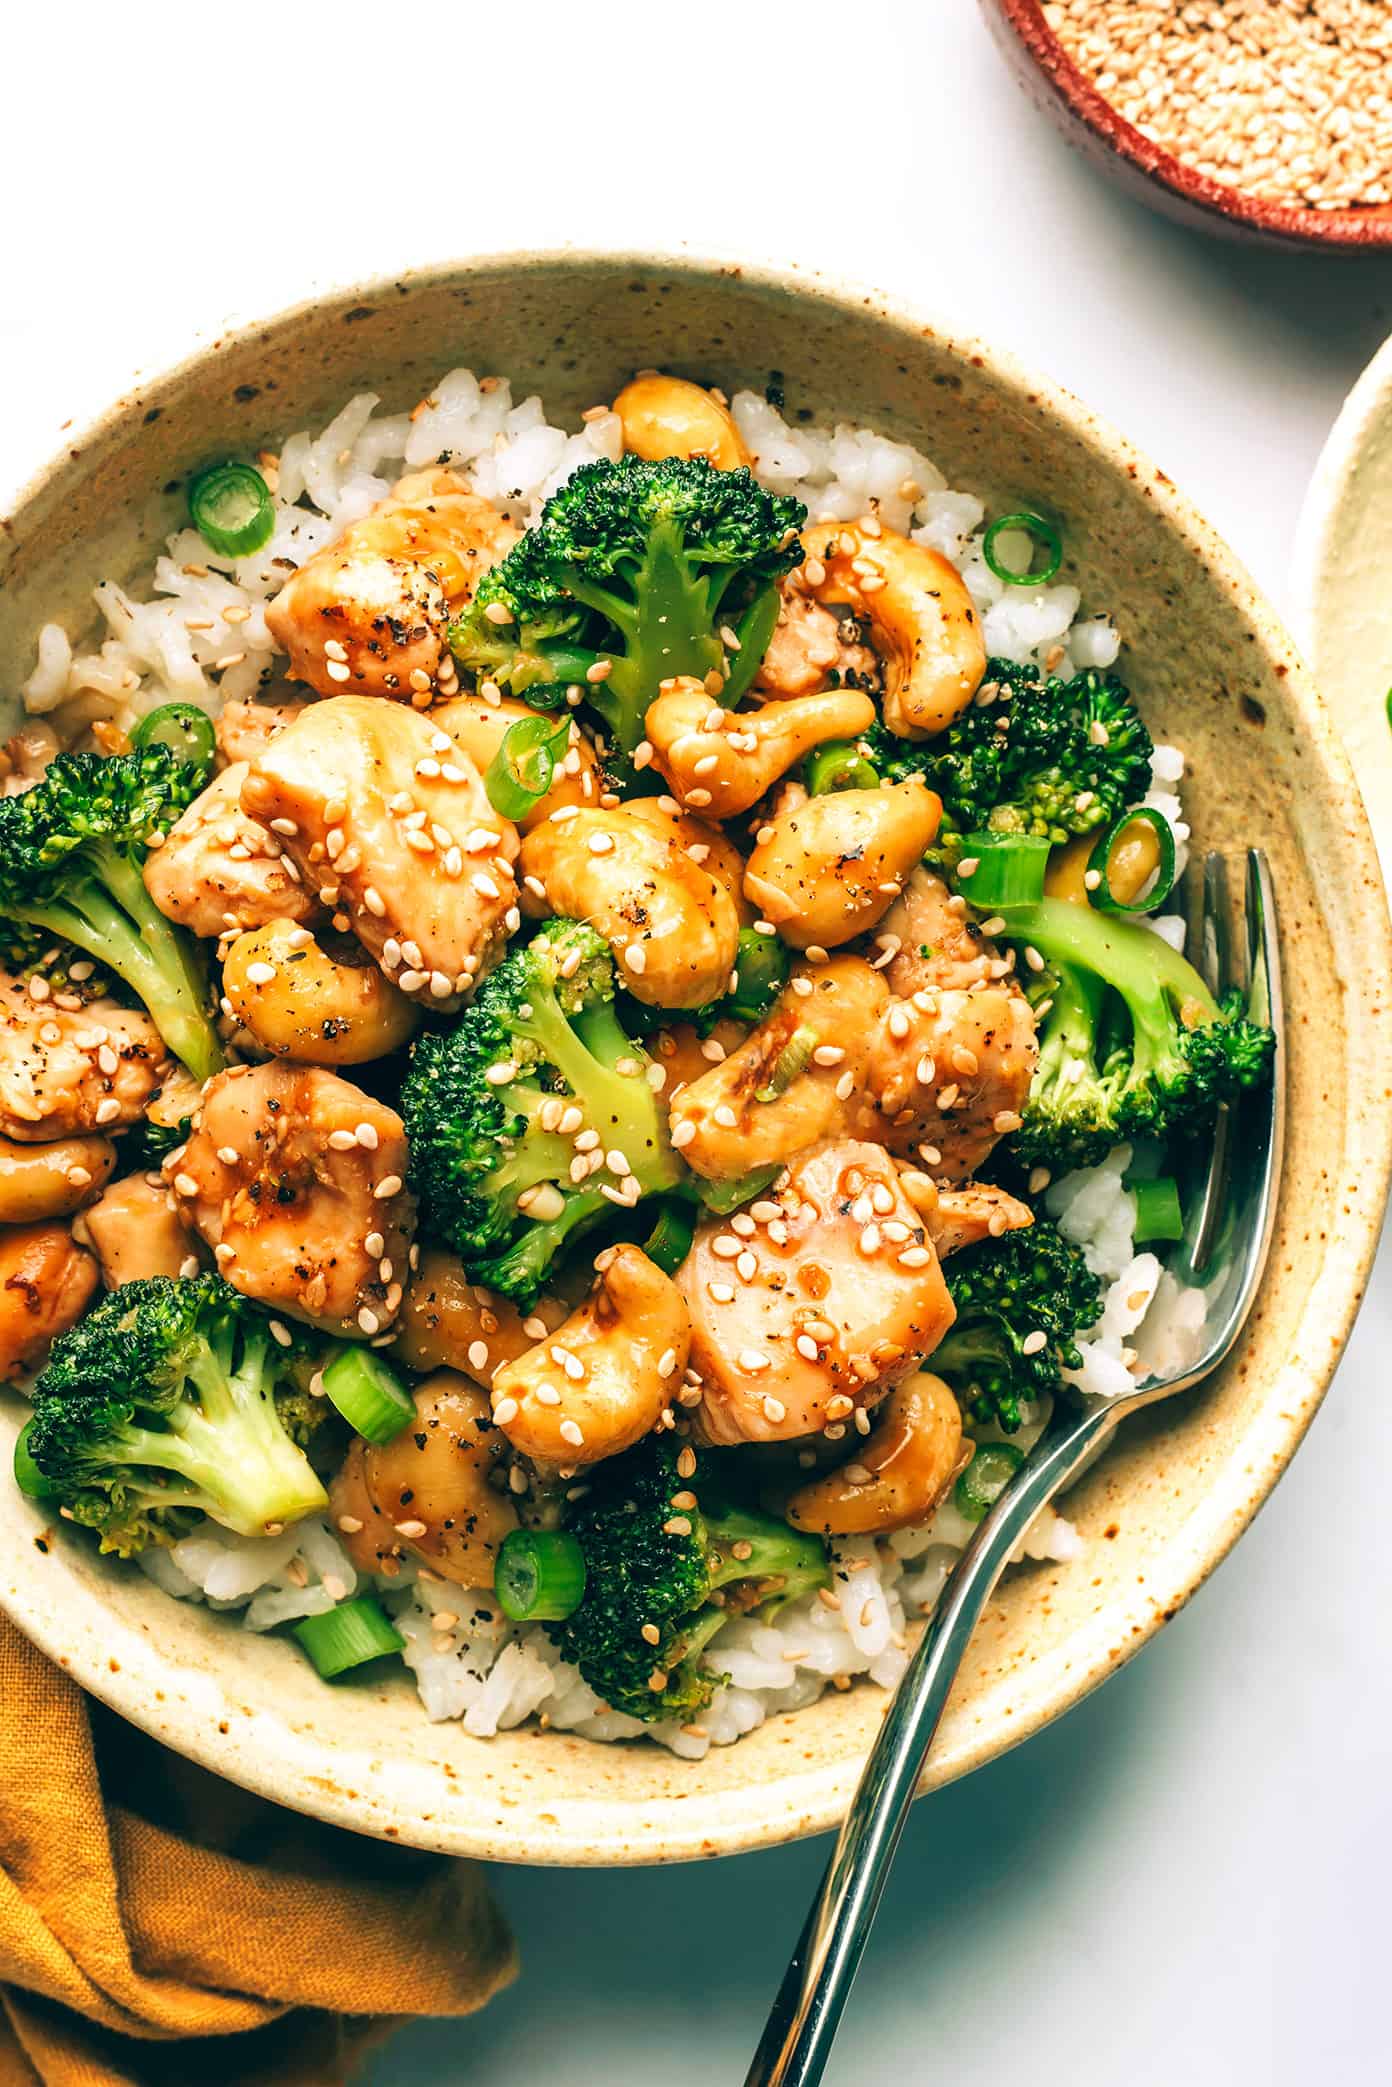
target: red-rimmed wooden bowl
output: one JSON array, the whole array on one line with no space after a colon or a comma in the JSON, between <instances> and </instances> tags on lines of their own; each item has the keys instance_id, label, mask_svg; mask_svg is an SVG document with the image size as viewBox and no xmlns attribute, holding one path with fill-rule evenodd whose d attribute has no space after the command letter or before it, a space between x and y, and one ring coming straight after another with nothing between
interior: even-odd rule
<instances>
[{"instance_id":1,"label":"red-rimmed wooden bowl","mask_svg":"<svg viewBox=\"0 0 1392 2087\"><path fill-rule=\"evenodd\" d=\"M1392 248L1392 204L1322 211L1270 202L1216 181L1182 162L1138 131L1097 90L1048 25L1039 0L979 0L987 19L1019 82L1087 158L1120 181L1131 194L1170 217L1223 236L1279 248L1317 248L1344 253L1375 252Z\"/></svg>"}]
</instances>

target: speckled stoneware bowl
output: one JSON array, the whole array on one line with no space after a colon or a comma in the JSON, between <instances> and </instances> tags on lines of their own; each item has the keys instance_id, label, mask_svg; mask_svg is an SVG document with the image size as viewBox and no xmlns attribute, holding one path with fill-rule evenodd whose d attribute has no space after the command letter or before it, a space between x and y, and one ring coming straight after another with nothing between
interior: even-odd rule
<instances>
[{"instance_id":1,"label":"speckled stoneware bowl","mask_svg":"<svg viewBox=\"0 0 1392 2087\"><path fill-rule=\"evenodd\" d=\"M1387 1187L1392 1114L1369 1103L1388 1086L1387 1035L1376 1026L1392 954L1375 856L1345 758L1290 643L1240 568L1164 477L1073 400L975 342L955 339L876 295L806 279L689 260L562 254L469 262L323 299L225 340L118 405L25 491L0 542L0 650L11 685L29 665L33 629L45 615L78 616L99 574L129 575L176 515L175 487L193 462L326 418L348 394L370 386L403 408L454 364L508 373L567 413L611 397L635 366L663 364L734 389L781 373L791 412L870 423L914 441L1000 511L1038 504L1066 519L1067 576L1116 615L1128 642L1123 661L1154 724L1190 751L1187 805L1202 845L1262 843L1278 879L1291 1012L1289 1160L1271 1269L1240 1356L1201 1393L1140 1418L1070 1502L1088 1547L1077 1563L1016 1574L989 1607L936 1747L930 1779L943 1782L987 1761L1078 1701L1174 1614L1236 1539L1279 1477L1323 1395L1359 1302ZM178 1750L286 1804L357 1829L426 1847L545 1864L644 1862L721 1854L825 1828L842 1812L884 1701L870 1686L826 1698L691 1766L654 1747L611 1747L529 1730L478 1743L455 1724L428 1724L407 1679L326 1688L294 1649L165 1599L134 1570L115 1569L8 1490L0 1520L0 1599L25 1632L97 1695ZM0 1398L0 1451L7 1458L20 1410Z\"/></svg>"}]
</instances>

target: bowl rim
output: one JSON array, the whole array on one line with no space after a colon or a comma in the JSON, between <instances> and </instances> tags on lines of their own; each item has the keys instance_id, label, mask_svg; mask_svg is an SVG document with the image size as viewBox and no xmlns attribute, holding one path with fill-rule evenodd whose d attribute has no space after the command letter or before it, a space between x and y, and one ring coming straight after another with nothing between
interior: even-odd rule
<instances>
[{"instance_id":1,"label":"bowl rim","mask_svg":"<svg viewBox=\"0 0 1392 2087\"><path fill-rule=\"evenodd\" d=\"M279 1752L232 1737L182 1692L187 1671L153 1640L122 1627L115 1661L109 1611L66 1628L34 1575L19 1585L0 1580L0 1605L35 1644L100 1701L204 1767L285 1806L351 1829L454 1855L537 1864L609 1864L701 1859L771 1845L835 1827L843 1816L862 1766L857 1753L775 1779L787 1800L771 1818L766 1786L722 1793L698 1809L669 1798L644 1806L651 1837L600 1846L581 1805L542 1829L468 1805L467 1785L452 1786L458 1805L424 1829L410 1800L395 1792L362 1800L351 1789L353 1771L371 1758L346 1747L330 1755L341 1771L331 1786L323 1773L325 1746L282 1723ZM972 335L946 327L911 300L830 271L766 263L747 254L682 246L665 251L574 246L474 254L324 289L270 315L221 329L211 341L128 389L28 478L15 500L28 503L71 467L75 451L91 466L103 443L119 442L134 410L170 400L223 349L252 346L319 313L507 271L624 270L710 281L732 277L765 294L817 300L848 317L869 315L910 342L930 337L942 350L987 370L1026 414L1053 415L1103 471L1143 477L1154 503L1190 551L1220 577L1269 660L1277 664L1325 774L1351 796L1345 860L1377 890L1380 883L1374 846L1341 743L1293 643L1243 565L1164 472L1067 389ZM1278 1482L1322 1401L1360 1305L1392 1173L1392 1112L1366 1110L1348 1122L1348 1164L1371 1189L1331 1232L1319 1305L1319 1359L1309 1363L1309 1397L1270 1401L1253 1428L1245 1470L1228 1467L1198 1497L1183 1540L1166 1546L1153 1572L1106 1627L1085 1632L1045 1698L1012 1717L1008 1731L975 1729L954 1752L950 1767L930 1760L920 1793L984 1765L1064 1714L1136 1653L1188 1600L1229 1551ZM1392 928L1384 913L1359 921L1359 932L1380 946L1377 969L1392 971Z\"/></svg>"},{"instance_id":2,"label":"bowl rim","mask_svg":"<svg viewBox=\"0 0 1392 2087\"><path fill-rule=\"evenodd\" d=\"M1146 180L1165 189L1195 211L1210 218L1241 225L1254 233L1289 244L1352 252L1376 252L1392 245L1392 204L1354 206L1327 212L1257 198L1239 188L1212 179L1143 135L1093 84L1047 21L1040 0L982 0L1030 58L1045 85L1099 141Z\"/></svg>"}]
</instances>

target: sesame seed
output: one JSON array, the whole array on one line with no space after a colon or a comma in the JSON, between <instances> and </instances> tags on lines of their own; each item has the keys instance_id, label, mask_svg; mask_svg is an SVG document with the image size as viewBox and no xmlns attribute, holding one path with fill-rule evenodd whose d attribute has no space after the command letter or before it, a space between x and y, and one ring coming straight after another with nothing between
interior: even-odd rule
<instances>
[{"instance_id":1,"label":"sesame seed","mask_svg":"<svg viewBox=\"0 0 1392 2087\"><path fill-rule=\"evenodd\" d=\"M738 1117L733 1107L728 1104L718 1104L712 1112L714 1121L723 1128L733 1129L737 1127Z\"/></svg>"},{"instance_id":2,"label":"sesame seed","mask_svg":"<svg viewBox=\"0 0 1392 2087\"><path fill-rule=\"evenodd\" d=\"M504 1397L494 1406L493 1419L498 1426L506 1427L516 1419L520 1410L519 1403L514 1397Z\"/></svg>"},{"instance_id":3,"label":"sesame seed","mask_svg":"<svg viewBox=\"0 0 1392 2087\"><path fill-rule=\"evenodd\" d=\"M177 1194L185 1198L196 1197L199 1191L197 1181L186 1172L181 1172L174 1175L173 1186Z\"/></svg>"},{"instance_id":4,"label":"sesame seed","mask_svg":"<svg viewBox=\"0 0 1392 2087\"><path fill-rule=\"evenodd\" d=\"M779 1425L786 1417L786 1405L772 1394L766 1394L761 1402L764 1418L772 1425Z\"/></svg>"},{"instance_id":5,"label":"sesame seed","mask_svg":"<svg viewBox=\"0 0 1392 2087\"><path fill-rule=\"evenodd\" d=\"M380 1328L380 1321L377 1315L369 1308L365 1306L359 1309L357 1316L357 1322L361 1330L366 1334L371 1335L377 1333Z\"/></svg>"},{"instance_id":6,"label":"sesame seed","mask_svg":"<svg viewBox=\"0 0 1392 2087\"><path fill-rule=\"evenodd\" d=\"M364 904L369 912L378 917L384 917L386 912L385 902L375 886L368 885L364 889L362 895Z\"/></svg>"},{"instance_id":7,"label":"sesame seed","mask_svg":"<svg viewBox=\"0 0 1392 2087\"><path fill-rule=\"evenodd\" d=\"M392 1524L396 1532L408 1541L418 1539L427 1533L427 1524L418 1518L414 1518ZM441 1627L438 1615L434 1620L436 1629Z\"/></svg>"},{"instance_id":8,"label":"sesame seed","mask_svg":"<svg viewBox=\"0 0 1392 2087\"><path fill-rule=\"evenodd\" d=\"M902 1267L915 1268L926 1266L933 1258L931 1250L923 1246L912 1246L905 1249L897 1255L898 1264Z\"/></svg>"},{"instance_id":9,"label":"sesame seed","mask_svg":"<svg viewBox=\"0 0 1392 2087\"><path fill-rule=\"evenodd\" d=\"M593 663L587 668L585 678L588 683L595 684L601 683L609 678L613 670L613 663L609 660L600 660Z\"/></svg>"},{"instance_id":10,"label":"sesame seed","mask_svg":"<svg viewBox=\"0 0 1392 2087\"><path fill-rule=\"evenodd\" d=\"M681 1150L692 1142L697 1135L697 1125L690 1121L682 1121L672 1126L670 1133L670 1142L675 1149Z\"/></svg>"},{"instance_id":11,"label":"sesame seed","mask_svg":"<svg viewBox=\"0 0 1392 2087\"><path fill-rule=\"evenodd\" d=\"M623 950L623 960L627 969L636 975L640 975L646 970L647 954L643 943L634 941L627 944Z\"/></svg>"},{"instance_id":12,"label":"sesame seed","mask_svg":"<svg viewBox=\"0 0 1392 2087\"><path fill-rule=\"evenodd\" d=\"M402 1177L398 1174L389 1174L375 1185L373 1193L376 1200L386 1200L400 1193L403 1185Z\"/></svg>"}]
</instances>

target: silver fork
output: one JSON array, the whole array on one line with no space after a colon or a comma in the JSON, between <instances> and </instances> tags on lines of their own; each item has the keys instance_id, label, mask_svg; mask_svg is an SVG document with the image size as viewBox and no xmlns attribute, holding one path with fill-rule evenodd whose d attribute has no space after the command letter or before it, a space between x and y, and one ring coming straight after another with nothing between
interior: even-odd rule
<instances>
[{"instance_id":1,"label":"silver fork","mask_svg":"<svg viewBox=\"0 0 1392 2087\"><path fill-rule=\"evenodd\" d=\"M1028 1459L973 1534L892 1699L746 2078L745 2087L812 2087L821 2080L925 1761L970 1637L997 1581L1032 1520L1091 1459L1123 1419L1143 1407L1198 1384L1231 1353L1250 1311L1272 1239L1283 1139L1283 1017L1274 891L1265 856L1253 849L1246 858L1246 980L1232 963L1235 935L1223 858L1212 854L1205 861L1200 900L1189 907L1190 954L1212 987L1246 984L1249 1012L1277 1033L1277 1067L1270 1086L1222 1113L1171 1267L1180 1279L1203 1290L1207 1304L1201 1352L1179 1375L1144 1379L1123 1395L1086 1398Z\"/></svg>"}]
</instances>

